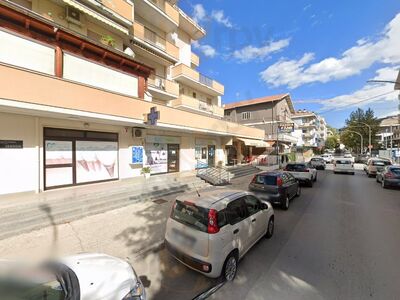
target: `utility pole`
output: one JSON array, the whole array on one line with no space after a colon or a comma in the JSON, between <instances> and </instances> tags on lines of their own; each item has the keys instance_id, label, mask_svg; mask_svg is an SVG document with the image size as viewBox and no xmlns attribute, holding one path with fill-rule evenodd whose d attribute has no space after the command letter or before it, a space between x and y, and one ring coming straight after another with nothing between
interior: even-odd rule
<instances>
[{"instance_id":1,"label":"utility pole","mask_svg":"<svg viewBox=\"0 0 400 300\"><path fill-rule=\"evenodd\" d=\"M361 140L361 146L360 153L362 156L363 152L363 148L364 146L362 133L361 135L359 132L346 129L344 129L344 131L348 131L349 132L354 133L360 136Z\"/></svg>"}]
</instances>

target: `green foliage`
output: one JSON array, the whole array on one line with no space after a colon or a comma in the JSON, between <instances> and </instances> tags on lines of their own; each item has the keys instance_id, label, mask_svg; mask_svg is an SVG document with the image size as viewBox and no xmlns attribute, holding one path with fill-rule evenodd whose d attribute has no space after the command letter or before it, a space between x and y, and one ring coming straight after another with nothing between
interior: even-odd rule
<instances>
[{"instance_id":1,"label":"green foliage","mask_svg":"<svg viewBox=\"0 0 400 300\"><path fill-rule=\"evenodd\" d=\"M363 123L370 125L372 130L371 135L371 142L375 150L378 146L378 142L376 134L378 133L379 127L379 120L375 116L373 110L369 108L365 111L360 108L352 112L349 117L346 121L346 127L343 129L346 129L360 133L363 137L364 143L364 151L368 148L369 130ZM343 130L341 135L340 140L346 147L346 148L353 149L354 152L360 152L361 146L361 139L359 135L349 131Z\"/></svg>"},{"instance_id":2,"label":"green foliage","mask_svg":"<svg viewBox=\"0 0 400 300\"><path fill-rule=\"evenodd\" d=\"M333 136L329 136L326 141L325 144L325 148L330 149L334 149L338 146L339 142L338 137L334 135Z\"/></svg>"},{"instance_id":3,"label":"green foliage","mask_svg":"<svg viewBox=\"0 0 400 300\"><path fill-rule=\"evenodd\" d=\"M144 167L141 169L141 173L142 175L148 173L152 172L151 171L151 168L149 166L145 166L147 167Z\"/></svg>"}]
</instances>

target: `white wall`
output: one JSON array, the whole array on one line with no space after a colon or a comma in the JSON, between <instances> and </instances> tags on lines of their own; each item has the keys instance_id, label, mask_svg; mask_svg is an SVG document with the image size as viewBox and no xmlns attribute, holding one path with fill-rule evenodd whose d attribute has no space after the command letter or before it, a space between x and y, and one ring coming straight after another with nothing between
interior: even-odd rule
<instances>
[{"instance_id":1,"label":"white wall","mask_svg":"<svg viewBox=\"0 0 400 300\"><path fill-rule=\"evenodd\" d=\"M0 149L0 195L5 194L21 192L34 191L38 190L39 176L39 152L35 121L34 117L11 114L0 113L0 140L23 140L23 149Z\"/></svg>"},{"instance_id":2,"label":"white wall","mask_svg":"<svg viewBox=\"0 0 400 300\"><path fill-rule=\"evenodd\" d=\"M191 65L191 40L188 34L183 31L179 29L178 32L176 42L176 46L180 49L179 53L180 59L180 63L182 63L190 67Z\"/></svg>"}]
</instances>

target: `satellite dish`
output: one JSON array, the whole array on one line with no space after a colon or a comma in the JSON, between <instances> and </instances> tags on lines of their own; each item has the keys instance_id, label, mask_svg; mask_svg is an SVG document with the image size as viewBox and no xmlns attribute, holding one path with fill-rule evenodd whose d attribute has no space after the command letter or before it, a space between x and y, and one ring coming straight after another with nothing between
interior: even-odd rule
<instances>
[{"instance_id":1,"label":"satellite dish","mask_svg":"<svg viewBox=\"0 0 400 300\"><path fill-rule=\"evenodd\" d=\"M133 59L135 56L135 54L131 48L127 47L124 51L124 53L132 57Z\"/></svg>"}]
</instances>

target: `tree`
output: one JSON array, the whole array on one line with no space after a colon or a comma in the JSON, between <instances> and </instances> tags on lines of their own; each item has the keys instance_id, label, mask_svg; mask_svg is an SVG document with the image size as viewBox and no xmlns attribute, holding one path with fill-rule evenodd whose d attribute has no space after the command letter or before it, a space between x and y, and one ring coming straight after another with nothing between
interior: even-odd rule
<instances>
[{"instance_id":1,"label":"tree","mask_svg":"<svg viewBox=\"0 0 400 300\"><path fill-rule=\"evenodd\" d=\"M352 112L349 117L346 121L346 127L342 131L340 139L343 144L348 148L352 149L356 152L360 152L361 148L361 140L359 135L345 130L346 129L360 133L363 137L364 143L364 147L363 151L368 147L369 131L368 127L362 123L365 123L371 126L371 142L374 148L378 148L378 142L376 134L378 133L380 121L375 117L373 110L369 108L365 111L359 107L358 109Z\"/></svg>"},{"instance_id":2,"label":"tree","mask_svg":"<svg viewBox=\"0 0 400 300\"><path fill-rule=\"evenodd\" d=\"M330 149L334 149L338 146L339 142L337 137L333 135L331 136L330 136L326 139L325 144L325 148Z\"/></svg>"}]
</instances>

